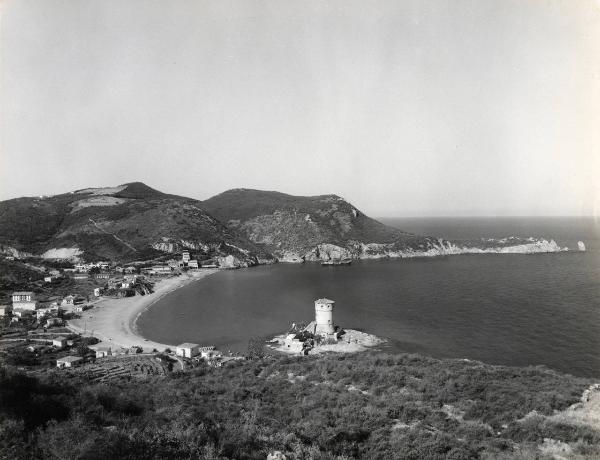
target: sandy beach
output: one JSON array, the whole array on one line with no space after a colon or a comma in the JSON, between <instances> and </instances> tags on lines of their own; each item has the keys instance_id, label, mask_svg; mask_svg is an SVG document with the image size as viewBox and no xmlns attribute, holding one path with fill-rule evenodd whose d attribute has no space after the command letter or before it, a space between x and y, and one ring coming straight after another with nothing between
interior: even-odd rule
<instances>
[{"instance_id":1,"label":"sandy beach","mask_svg":"<svg viewBox=\"0 0 600 460\"><path fill-rule=\"evenodd\" d=\"M136 321L140 314L165 295L192 282L203 278L218 271L214 269L204 269L199 271L190 272L174 277L166 278L159 281L154 285L154 292L143 296L139 295L122 299L106 298L95 302L93 308L82 313L80 318L68 321L68 327L75 332L88 336L93 336L115 347L129 348L133 346L143 347L145 351L151 351L155 348L160 351L168 347L172 349L175 344L163 344L144 339L138 332L136 328Z\"/></svg>"}]
</instances>

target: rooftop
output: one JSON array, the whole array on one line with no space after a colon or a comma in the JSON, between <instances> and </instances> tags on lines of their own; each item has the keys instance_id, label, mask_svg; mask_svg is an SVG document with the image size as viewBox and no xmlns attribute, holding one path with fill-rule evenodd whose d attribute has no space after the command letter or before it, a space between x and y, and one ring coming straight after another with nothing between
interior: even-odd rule
<instances>
[{"instance_id":1,"label":"rooftop","mask_svg":"<svg viewBox=\"0 0 600 460\"><path fill-rule=\"evenodd\" d=\"M13 292L12 294L13 296L18 295L31 295L35 294L31 291L20 291L16 292Z\"/></svg>"},{"instance_id":2,"label":"rooftop","mask_svg":"<svg viewBox=\"0 0 600 460\"><path fill-rule=\"evenodd\" d=\"M177 345L177 348L192 348L199 347L199 344L191 343L183 343L179 345Z\"/></svg>"},{"instance_id":3,"label":"rooftop","mask_svg":"<svg viewBox=\"0 0 600 460\"><path fill-rule=\"evenodd\" d=\"M316 303L320 303L331 304L335 303L335 301L325 298L321 298L323 299L318 299L314 302Z\"/></svg>"},{"instance_id":4,"label":"rooftop","mask_svg":"<svg viewBox=\"0 0 600 460\"><path fill-rule=\"evenodd\" d=\"M76 362L82 360L82 357L76 356L64 356L66 357L59 358L58 357L57 362Z\"/></svg>"}]
</instances>

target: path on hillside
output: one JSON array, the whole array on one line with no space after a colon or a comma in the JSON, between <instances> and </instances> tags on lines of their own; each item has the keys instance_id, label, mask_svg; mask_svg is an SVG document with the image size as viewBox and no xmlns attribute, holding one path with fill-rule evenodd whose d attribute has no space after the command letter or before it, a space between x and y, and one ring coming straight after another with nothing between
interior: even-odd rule
<instances>
[{"instance_id":1,"label":"path on hillside","mask_svg":"<svg viewBox=\"0 0 600 460\"><path fill-rule=\"evenodd\" d=\"M88 218L90 222L92 222L95 227L104 233L110 235L123 244L132 250L136 252L137 252L136 248L135 248L131 245L114 234L107 231L101 228L93 219L89 218Z\"/></svg>"}]
</instances>

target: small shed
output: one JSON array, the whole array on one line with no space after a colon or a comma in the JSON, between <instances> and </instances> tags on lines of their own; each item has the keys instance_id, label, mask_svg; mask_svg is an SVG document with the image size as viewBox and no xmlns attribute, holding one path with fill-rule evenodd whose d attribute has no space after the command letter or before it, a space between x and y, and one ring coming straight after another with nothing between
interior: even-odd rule
<instances>
[{"instance_id":1,"label":"small shed","mask_svg":"<svg viewBox=\"0 0 600 460\"><path fill-rule=\"evenodd\" d=\"M83 358L78 356L64 356L66 357L58 358L57 361L57 367L60 368L68 368L76 366L81 363L81 362Z\"/></svg>"},{"instance_id":2,"label":"small shed","mask_svg":"<svg viewBox=\"0 0 600 460\"><path fill-rule=\"evenodd\" d=\"M57 336L59 337L55 337L52 341L52 344L53 346L61 349L65 347L67 343L67 341L66 337L61 336Z\"/></svg>"},{"instance_id":3,"label":"small shed","mask_svg":"<svg viewBox=\"0 0 600 460\"><path fill-rule=\"evenodd\" d=\"M103 347L99 347L95 348L95 356L96 358L100 358L110 356L112 355L112 351L110 347L101 346Z\"/></svg>"},{"instance_id":4,"label":"small shed","mask_svg":"<svg viewBox=\"0 0 600 460\"><path fill-rule=\"evenodd\" d=\"M53 318L48 318L46 322L46 327L59 326L60 326L63 324L63 320L61 318L51 317Z\"/></svg>"}]
</instances>

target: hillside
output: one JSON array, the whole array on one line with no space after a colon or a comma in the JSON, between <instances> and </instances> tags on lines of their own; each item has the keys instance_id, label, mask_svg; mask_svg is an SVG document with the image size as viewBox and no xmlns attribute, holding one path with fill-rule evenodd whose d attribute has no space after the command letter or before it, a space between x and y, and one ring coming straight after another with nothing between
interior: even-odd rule
<instances>
[{"instance_id":1,"label":"hillside","mask_svg":"<svg viewBox=\"0 0 600 460\"><path fill-rule=\"evenodd\" d=\"M414 235L383 224L371 218L337 195L295 196L277 192L243 189L230 190L203 201L164 193L138 182L113 187L90 188L54 196L21 198L0 202L0 253L26 257L31 255L49 258L82 258L88 260L106 259L123 261L151 259L161 254L179 252L184 248L192 249L201 258L235 256L226 263L235 266L247 266L279 260L291 262L314 261L349 258L415 257L470 253L516 253L553 252L563 250L553 241L512 238L458 243L431 237Z\"/></svg>"},{"instance_id":2,"label":"hillside","mask_svg":"<svg viewBox=\"0 0 600 460\"><path fill-rule=\"evenodd\" d=\"M385 225L371 218L337 195L324 195L308 197L287 195L279 192L244 189L233 189L203 201L202 205L209 213L232 228L236 229L251 241L264 246L266 250L283 260L326 260L330 258L352 258L384 256L394 252L430 249L436 242L432 239L411 234Z\"/></svg>"},{"instance_id":3,"label":"hillside","mask_svg":"<svg viewBox=\"0 0 600 460\"><path fill-rule=\"evenodd\" d=\"M441 360L406 354L367 353L355 355L332 355L317 357L274 357L236 362L220 368L201 367L160 377L146 376L123 376L120 382L92 383L63 369L37 373L40 380L0 368L0 458L89 459L258 459L273 458L329 460L338 459L505 459L600 458L600 436L596 404L600 393L594 389L582 399L582 393L595 381L561 374L542 367L516 368L493 366L466 360Z\"/></svg>"},{"instance_id":4,"label":"hillside","mask_svg":"<svg viewBox=\"0 0 600 460\"><path fill-rule=\"evenodd\" d=\"M89 260L107 259L112 260L139 260L152 257L166 252L177 252L184 248L192 249L209 257L232 254L245 265L251 265L268 256L259 248L227 227L203 210L199 201L188 198L165 194L140 183L131 183L115 187L85 189L50 197L22 198L0 202L0 244L5 253L26 253L58 258L80 257Z\"/></svg>"}]
</instances>

